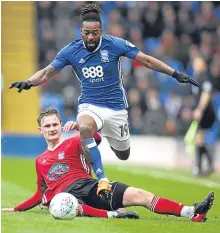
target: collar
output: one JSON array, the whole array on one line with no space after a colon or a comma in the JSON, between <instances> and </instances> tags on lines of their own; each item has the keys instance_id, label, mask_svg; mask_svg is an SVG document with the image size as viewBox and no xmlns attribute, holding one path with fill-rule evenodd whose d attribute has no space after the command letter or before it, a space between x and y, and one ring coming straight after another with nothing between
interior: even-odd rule
<instances>
[{"instance_id":1,"label":"collar","mask_svg":"<svg viewBox=\"0 0 220 233\"><path fill-rule=\"evenodd\" d=\"M102 42L102 37L101 35L99 43L97 47L94 51L93 51L89 53L93 53L99 50L101 46ZM83 40L82 41L85 49L86 48L87 49Z\"/></svg>"},{"instance_id":2,"label":"collar","mask_svg":"<svg viewBox=\"0 0 220 233\"><path fill-rule=\"evenodd\" d=\"M57 149L65 140L61 140L55 147L51 148L50 149L49 144L47 149L50 151L53 151Z\"/></svg>"}]
</instances>

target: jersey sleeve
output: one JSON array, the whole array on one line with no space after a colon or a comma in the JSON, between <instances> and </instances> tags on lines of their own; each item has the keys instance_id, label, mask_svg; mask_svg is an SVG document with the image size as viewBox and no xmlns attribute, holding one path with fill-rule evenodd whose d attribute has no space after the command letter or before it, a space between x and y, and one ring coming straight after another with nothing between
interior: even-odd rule
<instances>
[{"instance_id":1,"label":"jersey sleeve","mask_svg":"<svg viewBox=\"0 0 220 233\"><path fill-rule=\"evenodd\" d=\"M119 56L125 56L131 59L135 59L135 58L140 50L134 45L128 41L125 40L121 38L114 37L113 42L115 46L116 50L119 54Z\"/></svg>"},{"instance_id":2,"label":"jersey sleeve","mask_svg":"<svg viewBox=\"0 0 220 233\"><path fill-rule=\"evenodd\" d=\"M36 159L36 165L37 181L37 186L41 196L42 197L47 188L47 185L45 181L40 173L40 171L38 167L38 163Z\"/></svg>"},{"instance_id":3,"label":"jersey sleeve","mask_svg":"<svg viewBox=\"0 0 220 233\"><path fill-rule=\"evenodd\" d=\"M15 207L14 208L15 211L25 211L34 207L41 203L41 195L40 186L42 182L42 180L41 176L38 171L37 168L37 160L36 162L37 179L37 191L28 199Z\"/></svg>"},{"instance_id":4,"label":"jersey sleeve","mask_svg":"<svg viewBox=\"0 0 220 233\"><path fill-rule=\"evenodd\" d=\"M55 69L60 71L61 70L66 66L71 64L70 63L69 61L67 52L68 52L67 48L66 47L62 49L61 49L58 54L57 54L55 58L51 63L51 64Z\"/></svg>"},{"instance_id":5,"label":"jersey sleeve","mask_svg":"<svg viewBox=\"0 0 220 233\"><path fill-rule=\"evenodd\" d=\"M41 196L39 190L36 191L38 192L36 192L28 199L15 207L14 208L15 211L25 211L34 207L41 203Z\"/></svg>"},{"instance_id":6,"label":"jersey sleeve","mask_svg":"<svg viewBox=\"0 0 220 233\"><path fill-rule=\"evenodd\" d=\"M202 85L201 89L202 87L202 91L207 92L211 92L213 88L212 83L210 81L206 80Z\"/></svg>"}]
</instances>

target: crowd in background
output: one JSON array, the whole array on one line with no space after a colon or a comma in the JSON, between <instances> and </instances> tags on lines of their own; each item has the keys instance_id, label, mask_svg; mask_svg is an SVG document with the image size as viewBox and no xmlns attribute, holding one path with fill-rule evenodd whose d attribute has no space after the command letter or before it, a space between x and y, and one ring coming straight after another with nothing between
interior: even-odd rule
<instances>
[{"instance_id":1,"label":"crowd in background","mask_svg":"<svg viewBox=\"0 0 220 233\"><path fill-rule=\"evenodd\" d=\"M124 38L137 46L140 50L161 60L179 71L182 71L193 77L194 73L193 61L198 56L202 56L207 64L209 78L214 85L214 97L220 90L220 4L216 2L198 2L194 1L188 2L183 1L175 2L137 2L107 1L98 3L102 9L102 18L104 33ZM171 77L150 70L135 61L123 58L123 77L124 85L127 91L129 103L129 118L130 130L132 134L148 134L178 136L184 135L192 120L192 110L194 103L194 99L191 93L191 86L187 84L180 84ZM60 49L76 39L80 38L80 26L79 9L84 2L49 1L45 2L36 2L37 12L37 28L39 59L39 68L44 68L52 61ZM78 81L71 69L67 67L55 79L42 87L42 108L49 106L57 107L66 121L70 119L75 120L77 107L77 99L80 94L80 89ZM220 110L216 109L218 118L220 121Z\"/></svg>"}]
</instances>

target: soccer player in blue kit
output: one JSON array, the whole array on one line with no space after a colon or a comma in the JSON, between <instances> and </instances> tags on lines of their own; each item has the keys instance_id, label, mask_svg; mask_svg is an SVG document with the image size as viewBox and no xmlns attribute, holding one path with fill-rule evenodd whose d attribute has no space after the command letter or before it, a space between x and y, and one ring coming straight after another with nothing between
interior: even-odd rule
<instances>
[{"instance_id":1,"label":"soccer player in blue kit","mask_svg":"<svg viewBox=\"0 0 220 233\"><path fill-rule=\"evenodd\" d=\"M128 115L127 111L128 105L126 94L122 81L121 57L125 57L136 60L148 68L171 76L181 83L189 83L195 86L199 86L199 83L192 79L187 75L179 72L157 59L143 53L133 44L123 39L108 35L102 34L102 24L100 14L100 8L95 4L89 3L82 6L81 11L81 18L82 22L81 31L82 38L74 41L61 49L53 61L45 68L37 72L27 80L12 83L10 88L19 88L18 92L24 90L28 90L34 86L38 86L49 80L59 72L66 66L71 66L81 85L81 94L78 99L78 106L77 125L81 138L84 152L87 159L91 164L94 172L99 180L99 186L97 194L105 197L110 194L111 188L109 182L104 173L100 152L93 136L96 131L102 130L102 135L106 137L109 143L111 148L119 159L123 160L127 160L130 154L130 137L128 125Z\"/></svg>"}]
</instances>

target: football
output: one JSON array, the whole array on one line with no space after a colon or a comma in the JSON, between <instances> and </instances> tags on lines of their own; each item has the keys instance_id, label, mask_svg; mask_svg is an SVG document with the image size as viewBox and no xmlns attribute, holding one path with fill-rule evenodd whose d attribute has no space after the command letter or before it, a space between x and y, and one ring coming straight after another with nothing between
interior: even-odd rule
<instances>
[{"instance_id":1,"label":"football","mask_svg":"<svg viewBox=\"0 0 220 233\"><path fill-rule=\"evenodd\" d=\"M74 219L77 215L78 213L79 205L78 201L72 194L63 192L54 196L50 203L49 210L50 210L50 214L56 219L66 220L70 220Z\"/></svg>"}]
</instances>

